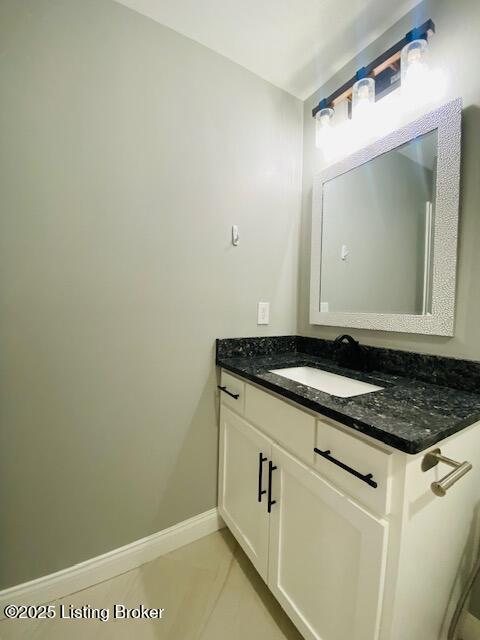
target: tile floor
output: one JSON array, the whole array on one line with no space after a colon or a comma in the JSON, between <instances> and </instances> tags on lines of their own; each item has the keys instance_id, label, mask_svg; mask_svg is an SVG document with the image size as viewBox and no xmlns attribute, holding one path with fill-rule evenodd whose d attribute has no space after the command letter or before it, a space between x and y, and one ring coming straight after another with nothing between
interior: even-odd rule
<instances>
[{"instance_id":1,"label":"tile floor","mask_svg":"<svg viewBox=\"0 0 480 640\"><path fill-rule=\"evenodd\" d=\"M114 603L121 603L133 608L141 603L148 607L165 608L163 620L111 620L104 622L97 620L5 620L0 622L0 640L122 640L126 639L147 640L302 640L300 635L269 591L229 532L224 529L136 569L55 602L57 611L60 603L77 607L87 604L92 607L111 608Z\"/></svg>"}]
</instances>

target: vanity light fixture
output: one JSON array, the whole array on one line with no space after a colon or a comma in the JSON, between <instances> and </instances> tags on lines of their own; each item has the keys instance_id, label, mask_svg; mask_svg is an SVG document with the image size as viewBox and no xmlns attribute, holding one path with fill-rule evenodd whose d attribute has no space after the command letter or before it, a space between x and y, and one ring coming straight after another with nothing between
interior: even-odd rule
<instances>
[{"instance_id":1,"label":"vanity light fixture","mask_svg":"<svg viewBox=\"0 0 480 640\"><path fill-rule=\"evenodd\" d=\"M440 73L435 74L428 70L427 59L428 39L435 31L435 23L430 19L420 26L413 29L403 38L366 66L358 70L354 77L340 87L329 96L322 99L312 111L312 115L316 120L316 145L323 148L328 156L328 148L333 146L338 149L343 145L333 145L333 138L337 128L345 129L340 138L356 139L368 134L364 126L361 132L354 123L367 120L375 123L377 132L391 124L399 114L428 101L433 101L442 94ZM348 101L351 125L333 125L332 121L335 107L344 101ZM389 103L390 107L378 106L383 97L398 88L402 83L401 100L394 100L394 109L400 113L393 114L389 99L384 102Z\"/></svg>"}]
</instances>

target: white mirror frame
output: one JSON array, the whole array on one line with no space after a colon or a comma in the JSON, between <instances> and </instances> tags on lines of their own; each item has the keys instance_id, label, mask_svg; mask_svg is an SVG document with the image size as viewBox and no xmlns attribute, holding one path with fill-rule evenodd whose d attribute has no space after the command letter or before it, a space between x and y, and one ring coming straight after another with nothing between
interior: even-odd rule
<instances>
[{"instance_id":1,"label":"white mirror frame","mask_svg":"<svg viewBox=\"0 0 480 640\"><path fill-rule=\"evenodd\" d=\"M450 336L454 336L454 322L459 198L462 100L458 98L436 109L326 169L314 177L312 208L311 262L310 281L310 324ZM424 315L336 312L320 312L320 304L323 196L324 183L412 140L435 130L438 132L437 153L436 200L433 240L432 299L432 312Z\"/></svg>"}]
</instances>

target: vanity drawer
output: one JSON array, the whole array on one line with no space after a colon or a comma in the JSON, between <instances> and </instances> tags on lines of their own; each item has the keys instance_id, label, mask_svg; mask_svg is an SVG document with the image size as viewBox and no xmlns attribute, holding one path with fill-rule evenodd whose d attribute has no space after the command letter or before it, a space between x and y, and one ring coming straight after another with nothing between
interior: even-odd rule
<instances>
[{"instance_id":1,"label":"vanity drawer","mask_svg":"<svg viewBox=\"0 0 480 640\"><path fill-rule=\"evenodd\" d=\"M245 401L245 383L241 380L228 373L224 370L222 370L220 387L224 387L224 390L219 390L221 403L230 408L240 415L244 415Z\"/></svg>"},{"instance_id":2,"label":"vanity drawer","mask_svg":"<svg viewBox=\"0 0 480 640\"><path fill-rule=\"evenodd\" d=\"M391 478L392 455L385 451L360 439L353 434L351 435L326 419L317 420L316 448L323 453L315 452L315 468L325 477L349 495L378 514L388 514L390 510Z\"/></svg>"},{"instance_id":3,"label":"vanity drawer","mask_svg":"<svg viewBox=\"0 0 480 640\"><path fill-rule=\"evenodd\" d=\"M315 439L315 418L309 414L267 393L247 384L246 388L245 417L279 444L283 446L289 451L312 466L313 463L313 450Z\"/></svg>"}]
</instances>

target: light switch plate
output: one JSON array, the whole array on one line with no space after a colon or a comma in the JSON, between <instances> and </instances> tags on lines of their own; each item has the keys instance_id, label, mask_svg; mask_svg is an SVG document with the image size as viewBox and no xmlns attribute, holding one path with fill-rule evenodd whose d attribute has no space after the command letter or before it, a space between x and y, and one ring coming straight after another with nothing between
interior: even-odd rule
<instances>
[{"instance_id":1,"label":"light switch plate","mask_svg":"<svg viewBox=\"0 0 480 640\"><path fill-rule=\"evenodd\" d=\"M257 325L269 325L269 302L258 302L257 313Z\"/></svg>"}]
</instances>

